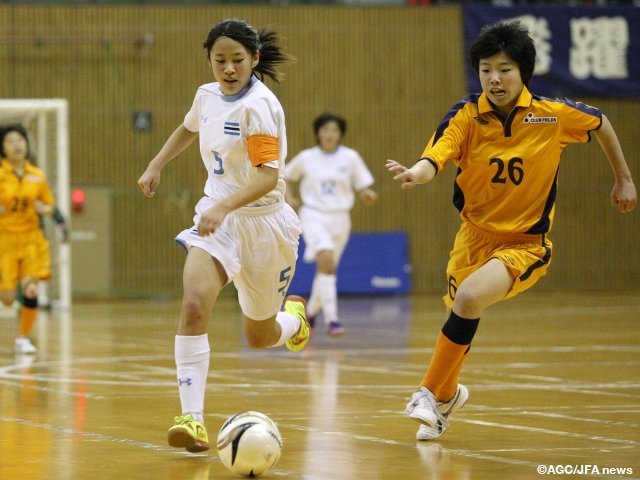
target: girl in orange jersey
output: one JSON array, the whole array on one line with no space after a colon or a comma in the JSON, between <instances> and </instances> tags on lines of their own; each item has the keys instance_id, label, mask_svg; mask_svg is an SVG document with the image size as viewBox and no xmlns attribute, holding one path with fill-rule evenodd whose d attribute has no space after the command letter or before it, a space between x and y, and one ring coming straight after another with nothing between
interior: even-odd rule
<instances>
[{"instance_id":1,"label":"girl in orange jersey","mask_svg":"<svg viewBox=\"0 0 640 480\"><path fill-rule=\"evenodd\" d=\"M447 266L448 291L444 298L447 309L447 319L440 333L428 368L421 383L405 408L409 416L421 423L417 435L418 441L440 437L447 428L449 417L467 402L469 390L457 380L482 314L487 307L529 288L546 273L551 260L552 244L547 237L553 221L558 169L563 148L569 143L588 142L593 132L610 164L615 178L610 201L619 212L626 213L635 208L637 200L636 189L613 127L599 109L566 99L549 99L532 94L526 87L533 73L536 52L533 41L518 21L485 27L470 48L470 61L480 80L483 93L470 95L451 109L431 138L419 161L409 169L394 160L387 160L386 167L403 189L430 182L450 161L457 167L453 201L462 219Z\"/></svg>"},{"instance_id":2,"label":"girl in orange jersey","mask_svg":"<svg viewBox=\"0 0 640 480\"><path fill-rule=\"evenodd\" d=\"M15 353L33 354L37 351L28 337L37 318L38 297L38 278L46 260L42 255L42 246L47 244L41 226L41 216L50 216L55 209L53 196L44 173L29 162L29 147L27 131L20 125L9 125L0 129L0 143L2 158L0 169L0 300L6 305L11 305L16 298L16 291L19 283L22 291L23 299L20 314L20 324L19 335L15 342Z\"/></svg>"}]
</instances>

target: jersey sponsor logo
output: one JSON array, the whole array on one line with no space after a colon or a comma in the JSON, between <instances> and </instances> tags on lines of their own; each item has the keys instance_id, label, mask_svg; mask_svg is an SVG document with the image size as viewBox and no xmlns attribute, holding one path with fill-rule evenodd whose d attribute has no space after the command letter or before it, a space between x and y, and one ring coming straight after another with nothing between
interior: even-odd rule
<instances>
[{"instance_id":1,"label":"jersey sponsor logo","mask_svg":"<svg viewBox=\"0 0 640 480\"><path fill-rule=\"evenodd\" d=\"M229 135L236 136L240 136L240 124L237 122L225 122L224 125L224 134Z\"/></svg>"},{"instance_id":2,"label":"jersey sponsor logo","mask_svg":"<svg viewBox=\"0 0 640 480\"><path fill-rule=\"evenodd\" d=\"M550 123L557 123L558 119L554 116L547 117L541 116L543 117L538 117L534 116L533 112L528 112L524 119L523 118L523 123L527 124Z\"/></svg>"},{"instance_id":3,"label":"jersey sponsor logo","mask_svg":"<svg viewBox=\"0 0 640 480\"><path fill-rule=\"evenodd\" d=\"M192 379L188 377L184 378L179 378L178 381L178 385L181 386L184 384L185 385L190 386L192 383Z\"/></svg>"}]
</instances>

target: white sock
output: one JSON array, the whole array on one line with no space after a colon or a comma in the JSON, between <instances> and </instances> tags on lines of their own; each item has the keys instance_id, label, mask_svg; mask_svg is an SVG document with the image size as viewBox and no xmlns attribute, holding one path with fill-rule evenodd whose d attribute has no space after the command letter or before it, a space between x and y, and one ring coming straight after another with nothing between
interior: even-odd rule
<instances>
[{"instance_id":1,"label":"white sock","mask_svg":"<svg viewBox=\"0 0 640 480\"><path fill-rule=\"evenodd\" d=\"M183 415L192 414L194 418L200 422L204 422L204 399L210 359L210 348L207 334L196 336L187 336L175 335L175 358L180 399Z\"/></svg>"},{"instance_id":2,"label":"white sock","mask_svg":"<svg viewBox=\"0 0 640 480\"><path fill-rule=\"evenodd\" d=\"M333 321L334 322L338 321L337 302L337 278L335 274L322 274L317 274L319 294L322 302L322 312L325 323L328 324Z\"/></svg>"},{"instance_id":3,"label":"white sock","mask_svg":"<svg viewBox=\"0 0 640 480\"><path fill-rule=\"evenodd\" d=\"M315 317L320 311L322 306L322 302L321 297L319 292L320 288L319 287L318 274L316 274L313 279L311 291L309 299L307 303L307 312L309 317Z\"/></svg>"},{"instance_id":4,"label":"white sock","mask_svg":"<svg viewBox=\"0 0 640 480\"><path fill-rule=\"evenodd\" d=\"M276 322L280 325L281 329L281 334L279 340L271 347L277 347L282 345L288 340L294 336L299 330L301 325L301 320L296 316L286 312L282 311L276 315Z\"/></svg>"}]
</instances>

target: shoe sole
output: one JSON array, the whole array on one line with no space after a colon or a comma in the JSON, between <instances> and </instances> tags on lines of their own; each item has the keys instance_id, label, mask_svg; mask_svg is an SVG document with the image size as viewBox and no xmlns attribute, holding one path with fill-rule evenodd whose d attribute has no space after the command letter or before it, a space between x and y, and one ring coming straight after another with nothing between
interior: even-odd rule
<instances>
[{"instance_id":1,"label":"shoe sole","mask_svg":"<svg viewBox=\"0 0 640 480\"><path fill-rule=\"evenodd\" d=\"M438 432L433 431L433 427L427 427L431 430L427 433L420 434L422 428L420 428L416 434L416 440L423 441L433 440L438 438L442 436L445 432L447 428L440 427ZM421 425L426 427L426 425Z\"/></svg>"},{"instance_id":2,"label":"shoe sole","mask_svg":"<svg viewBox=\"0 0 640 480\"><path fill-rule=\"evenodd\" d=\"M184 448L188 451L193 453L202 452L210 449L210 445L200 443L186 431L179 429L168 431L168 442L170 446L177 448Z\"/></svg>"}]
</instances>

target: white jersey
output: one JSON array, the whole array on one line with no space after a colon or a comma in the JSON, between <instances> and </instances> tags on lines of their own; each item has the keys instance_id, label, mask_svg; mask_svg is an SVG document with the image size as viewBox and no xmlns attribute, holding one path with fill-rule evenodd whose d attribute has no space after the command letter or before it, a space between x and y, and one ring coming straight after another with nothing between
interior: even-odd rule
<instances>
[{"instance_id":1,"label":"white jersey","mask_svg":"<svg viewBox=\"0 0 640 480\"><path fill-rule=\"evenodd\" d=\"M290 181L299 182L299 193L304 206L326 212L343 212L352 210L355 200L355 192L370 187L374 182L374 178L360 155L356 150L339 144L334 152L325 152L318 146L306 149L297 154L285 167L285 178Z\"/></svg>"},{"instance_id":2,"label":"white jersey","mask_svg":"<svg viewBox=\"0 0 640 480\"><path fill-rule=\"evenodd\" d=\"M279 169L279 178L276 188L249 206L269 205L283 200L285 188L284 175L284 165L287 152L287 144L284 111L276 96L256 77L252 77L249 87L236 96L224 96L217 82L202 85L198 88L190 111L186 114L183 125L188 131L199 132L200 153L208 173L208 178L204 188L205 195L215 200L224 198L253 181L257 173L248 156L247 138L254 135L266 135L278 138L279 160L265 163L264 166Z\"/></svg>"}]
</instances>

